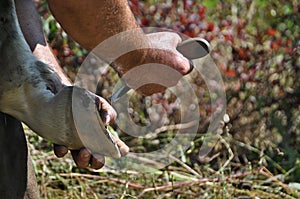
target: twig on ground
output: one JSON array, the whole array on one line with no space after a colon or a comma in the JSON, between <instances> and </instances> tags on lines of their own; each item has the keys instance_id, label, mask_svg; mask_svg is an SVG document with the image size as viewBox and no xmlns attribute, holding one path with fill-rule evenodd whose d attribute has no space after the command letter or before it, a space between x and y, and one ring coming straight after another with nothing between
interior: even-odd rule
<instances>
[{"instance_id":1,"label":"twig on ground","mask_svg":"<svg viewBox=\"0 0 300 199\"><path fill-rule=\"evenodd\" d=\"M112 178L108 177L94 175L88 174L72 173L68 174L60 173L59 175L63 177L82 177L94 179L98 179L107 180L109 181L118 183L123 184L129 184L127 185L133 188L142 189L146 188L145 186L134 183L128 182L128 181L116 178Z\"/></svg>"},{"instance_id":2,"label":"twig on ground","mask_svg":"<svg viewBox=\"0 0 300 199\"><path fill-rule=\"evenodd\" d=\"M200 178L202 177L198 172L193 169L183 162L177 158L170 154L169 157L176 162L186 169L188 171L197 177Z\"/></svg>"},{"instance_id":3,"label":"twig on ground","mask_svg":"<svg viewBox=\"0 0 300 199\"><path fill-rule=\"evenodd\" d=\"M229 157L223 165L223 166L216 172L219 173L225 169L227 167L234 157L234 154L232 150L231 149L230 145L221 135L217 135L217 136L222 144L224 144L224 145L226 148L229 154Z\"/></svg>"},{"instance_id":4,"label":"twig on ground","mask_svg":"<svg viewBox=\"0 0 300 199\"><path fill-rule=\"evenodd\" d=\"M267 168L263 167L259 170L259 172L260 174L270 179L286 190L288 192L290 192L291 191L289 187L287 186L289 185L287 185L282 182L271 173L269 172Z\"/></svg>"},{"instance_id":5,"label":"twig on ground","mask_svg":"<svg viewBox=\"0 0 300 199\"><path fill-rule=\"evenodd\" d=\"M260 150L254 147L239 141L235 141L236 144L249 150L258 154L262 153L261 152ZM271 158L268 155L264 154L265 159L274 165L278 170L284 174L286 173L286 170L284 169L277 163Z\"/></svg>"},{"instance_id":6,"label":"twig on ground","mask_svg":"<svg viewBox=\"0 0 300 199\"><path fill-rule=\"evenodd\" d=\"M197 121L192 121L190 122L177 124L164 126L161 127L156 129L154 132L154 134L158 134L162 132L168 131L169 130L173 130L184 129L189 128L195 125L197 125Z\"/></svg>"}]
</instances>

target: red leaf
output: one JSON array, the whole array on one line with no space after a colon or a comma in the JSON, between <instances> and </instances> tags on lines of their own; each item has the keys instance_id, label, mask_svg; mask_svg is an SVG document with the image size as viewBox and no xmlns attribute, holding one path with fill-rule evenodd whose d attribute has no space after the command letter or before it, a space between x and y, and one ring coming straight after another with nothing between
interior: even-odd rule
<instances>
[{"instance_id":1,"label":"red leaf","mask_svg":"<svg viewBox=\"0 0 300 199\"><path fill-rule=\"evenodd\" d=\"M293 54L294 50L293 48L287 47L286 49L285 47L285 52L289 54Z\"/></svg>"},{"instance_id":2,"label":"red leaf","mask_svg":"<svg viewBox=\"0 0 300 199\"><path fill-rule=\"evenodd\" d=\"M279 45L278 41L273 41L271 44L271 49L276 50L278 49L280 45Z\"/></svg>"},{"instance_id":3,"label":"red leaf","mask_svg":"<svg viewBox=\"0 0 300 199\"><path fill-rule=\"evenodd\" d=\"M225 72L225 74L229 77L235 77L236 75L236 71L231 69L227 69Z\"/></svg>"},{"instance_id":4,"label":"red leaf","mask_svg":"<svg viewBox=\"0 0 300 199\"><path fill-rule=\"evenodd\" d=\"M193 38L194 37L196 36L194 31L192 30L187 30L183 32L184 34L188 36Z\"/></svg>"},{"instance_id":5,"label":"red leaf","mask_svg":"<svg viewBox=\"0 0 300 199\"><path fill-rule=\"evenodd\" d=\"M139 1L137 0L133 0L129 1L131 2L130 6L131 6L132 11L134 14L138 14L139 12Z\"/></svg>"},{"instance_id":6,"label":"red leaf","mask_svg":"<svg viewBox=\"0 0 300 199\"><path fill-rule=\"evenodd\" d=\"M214 25L213 23L209 22L207 26L207 31L213 31L215 26Z\"/></svg>"},{"instance_id":7,"label":"red leaf","mask_svg":"<svg viewBox=\"0 0 300 199\"><path fill-rule=\"evenodd\" d=\"M198 14L202 20L203 19L205 18L206 11L206 7L202 6L200 8L199 6Z\"/></svg>"},{"instance_id":8,"label":"red leaf","mask_svg":"<svg viewBox=\"0 0 300 199\"><path fill-rule=\"evenodd\" d=\"M225 34L223 35L226 41L230 41L233 42L233 36L228 34Z\"/></svg>"},{"instance_id":9,"label":"red leaf","mask_svg":"<svg viewBox=\"0 0 300 199\"><path fill-rule=\"evenodd\" d=\"M149 20L145 18L144 17L141 21L141 25L145 26L149 25Z\"/></svg>"},{"instance_id":10,"label":"red leaf","mask_svg":"<svg viewBox=\"0 0 300 199\"><path fill-rule=\"evenodd\" d=\"M208 40L211 41L213 40L215 36L213 34L209 34L211 35L208 35Z\"/></svg>"},{"instance_id":11,"label":"red leaf","mask_svg":"<svg viewBox=\"0 0 300 199\"><path fill-rule=\"evenodd\" d=\"M186 24L186 15L182 14L180 16L180 23L182 24Z\"/></svg>"},{"instance_id":12,"label":"red leaf","mask_svg":"<svg viewBox=\"0 0 300 199\"><path fill-rule=\"evenodd\" d=\"M289 39L286 41L286 45L289 47L293 46L292 45L292 41L293 40Z\"/></svg>"},{"instance_id":13,"label":"red leaf","mask_svg":"<svg viewBox=\"0 0 300 199\"><path fill-rule=\"evenodd\" d=\"M267 34L271 36L275 36L276 32L277 31L271 28L270 27L267 31Z\"/></svg>"},{"instance_id":14,"label":"red leaf","mask_svg":"<svg viewBox=\"0 0 300 199\"><path fill-rule=\"evenodd\" d=\"M52 51L54 55L58 56L59 54L58 50L53 48Z\"/></svg>"},{"instance_id":15,"label":"red leaf","mask_svg":"<svg viewBox=\"0 0 300 199\"><path fill-rule=\"evenodd\" d=\"M238 53L240 57L240 59L244 60L248 60L248 55L247 57L246 49L240 48L238 49Z\"/></svg>"}]
</instances>

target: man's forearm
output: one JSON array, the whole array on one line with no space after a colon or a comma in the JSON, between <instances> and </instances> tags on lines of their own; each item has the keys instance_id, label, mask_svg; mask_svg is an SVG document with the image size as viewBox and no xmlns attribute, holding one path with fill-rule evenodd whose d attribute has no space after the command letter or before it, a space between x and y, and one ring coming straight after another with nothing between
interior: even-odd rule
<instances>
[{"instance_id":1,"label":"man's forearm","mask_svg":"<svg viewBox=\"0 0 300 199\"><path fill-rule=\"evenodd\" d=\"M43 30L40 16L37 11L32 0L15 0L16 9L19 22L21 29L26 41L36 58L45 63L49 65L53 70L59 74L62 83L66 85L71 85L70 80L64 75L63 71L58 62L56 58L53 54L45 38Z\"/></svg>"},{"instance_id":2,"label":"man's forearm","mask_svg":"<svg viewBox=\"0 0 300 199\"><path fill-rule=\"evenodd\" d=\"M86 1L76 0L47 0L53 15L67 33L73 37L73 39L89 50L93 49L97 46L96 54L105 61L111 64L121 77L133 68L149 63L155 63L169 66L174 72L178 72L183 75L190 71L190 62L176 51L176 47L181 40L180 35L157 35L161 37L150 37L146 36L138 25L132 12L128 4L127 0L90 0ZM132 77L127 76L125 80L128 86L132 86L139 75L137 74ZM147 75L148 79L153 79L149 70L153 67L148 66L142 74ZM163 90L158 85L159 89L151 89L150 93L148 89L143 89L146 95ZM161 76L161 80L172 74L168 73ZM157 71L152 70L153 74L157 77ZM152 84L151 87L157 87ZM162 74L161 70L159 73Z\"/></svg>"},{"instance_id":3,"label":"man's forearm","mask_svg":"<svg viewBox=\"0 0 300 199\"><path fill-rule=\"evenodd\" d=\"M66 32L73 37L73 39L89 50L93 49L96 46L103 41L112 36L125 31L139 28L126 0L90 0L86 1L78 0L48 0L49 7L52 13L61 25Z\"/></svg>"}]
</instances>

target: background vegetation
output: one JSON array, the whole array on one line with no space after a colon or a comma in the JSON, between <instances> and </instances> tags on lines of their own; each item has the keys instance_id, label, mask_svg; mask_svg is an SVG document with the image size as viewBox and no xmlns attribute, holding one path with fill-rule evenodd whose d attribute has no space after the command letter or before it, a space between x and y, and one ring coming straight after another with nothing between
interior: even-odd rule
<instances>
[{"instance_id":1,"label":"background vegetation","mask_svg":"<svg viewBox=\"0 0 300 199\"><path fill-rule=\"evenodd\" d=\"M183 33L191 37L199 36L208 40L213 48L211 55L222 73L226 88L227 100L227 112L231 121L225 123L218 143L208 157L201 159L198 154L202 139L208 124L206 120L200 121L199 133L193 143L193 147L184 154L181 159L164 169L144 174L133 171L119 172L107 167L99 171L77 169L70 156L58 160L53 154L51 144L34 135L31 131L27 129L27 134L41 193L43 198L234 198L300 198L300 51L299 2L295 0L286 1L280 0L271 1L265 0L244 1L240 0L221 1L215 0L173 0L129 0L130 6L141 26L164 27ZM44 28L50 43L62 66L71 79L75 78L76 72L88 53L66 35L50 14L45 1L35 1L43 19ZM150 151L154 144L159 145L165 143L172 132L166 131L150 141L142 140L119 134L134 150ZM203 93L201 119L209 116L211 108ZM200 88L206 85L198 77L193 83ZM136 111L138 115L136 122L143 122L142 112ZM111 85L107 84L108 91Z\"/></svg>"}]
</instances>

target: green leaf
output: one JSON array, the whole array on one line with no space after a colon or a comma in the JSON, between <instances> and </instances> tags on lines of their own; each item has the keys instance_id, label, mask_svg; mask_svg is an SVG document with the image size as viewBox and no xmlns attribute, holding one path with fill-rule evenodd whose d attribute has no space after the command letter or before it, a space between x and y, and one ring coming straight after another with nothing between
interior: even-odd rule
<instances>
[{"instance_id":1,"label":"green leaf","mask_svg":"<svg viewBox=\"0 0 300 199\"><path fill-rule=\"evenodd\" d=\"M267 3L266 0L258 0L258 3L259 7L265 7L266 3Z\"/></svg>"},{"instance_id":2,"label":"green leaf","mask_svg":"<svg viewBox=\"0 0 300 199\"><path fill-rule=\"evenodd\" d=\"M218 1L219 0L205 0L204 2L203 0L203 5L208 8L216 8Z\"/></svg>"},{"instance_id":3,"label":"green leaf","mask_svg":"<svg viewBox=\"0 0 300 199\"><path fill-rule=\"evenodd\" d=\"M288 15L293 13L293 8L289 5L284 5L283 7L283 11L285 15Z\"/></svg>"}]
</instances>

